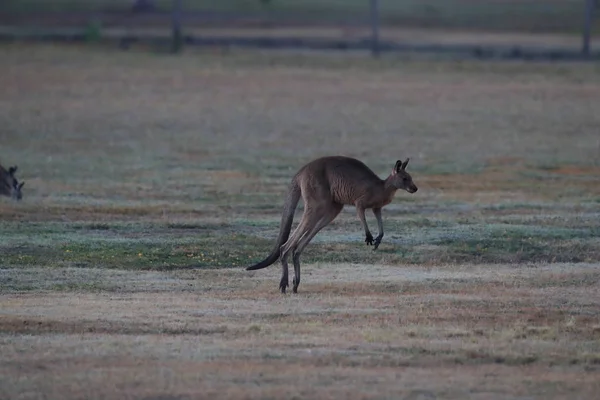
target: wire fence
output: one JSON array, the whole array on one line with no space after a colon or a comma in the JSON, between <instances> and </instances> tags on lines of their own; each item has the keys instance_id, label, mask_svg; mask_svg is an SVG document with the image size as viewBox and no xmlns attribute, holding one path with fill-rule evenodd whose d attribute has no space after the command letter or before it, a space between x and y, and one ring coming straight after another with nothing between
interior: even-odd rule
<instances>
[{"instance_id":1,"label":"wire fence","mask_svg":"<svg viewBox=\"0 0 600 400\"><path fill-rule=\"evenodd\" d=\"M123 49L143 41L169 43L172 51L179 52L184 45L337 50L365 50L376 56L386 52L425 52L493 58L579 58L600 59L593 33L600 27L597 16L600 0L393 0L248 0L244 1L176 0L3 0L0 4L0 39L66 40L115 40Z\"/></svg>"}]
</instances>

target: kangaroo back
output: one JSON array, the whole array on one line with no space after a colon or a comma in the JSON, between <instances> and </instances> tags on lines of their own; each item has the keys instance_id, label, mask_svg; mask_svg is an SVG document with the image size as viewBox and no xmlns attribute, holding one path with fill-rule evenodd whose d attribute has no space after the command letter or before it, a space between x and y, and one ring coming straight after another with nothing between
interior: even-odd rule
<instances>
[{"instance_id":1,"label":"kangaroo back","mask_svg":"<svg viewBox=\"0 0 600 400\"><path fill-rule=\"evenodd\" d=\"M297 177L296 175L292 181L285 201L282 216L279 235L274 248L267 258L260 262L252 266L246 268L246 270L256 270L265 268L277 261L280 255L280 248L289 238L293 221L295 210L301 196L301 192Z\"/></svg>"},{"instance_id":2,"label":"kangaroo back","mask_svg":"<svg viewBox=\"0 0 600 400\"><path fill-rule=\"evenodd\" d=\"M331 198L337 203L348 205L355 205L356 199L361 198L370 197L374 194L378 194L383 189L383 181L366 165L362 162L353 158L341 156L331 156L320 159L320 163L314 165L322 171L329 189Z\"/></svg>"}]
</instances>

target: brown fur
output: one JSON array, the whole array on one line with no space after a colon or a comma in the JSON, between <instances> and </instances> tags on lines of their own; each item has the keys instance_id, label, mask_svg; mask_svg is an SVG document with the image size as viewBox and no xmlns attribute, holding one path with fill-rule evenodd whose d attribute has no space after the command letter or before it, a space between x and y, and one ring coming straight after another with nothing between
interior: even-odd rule
<instances>
[{"instance_id":1,"label":"brown fur","mask_svg":"<svg viewBox=\"0 0 600 400\"><path fill-rule=\"evenodd\" d=\"M282 269L282 277L280 283L280 290L284 294L288 285L288 256L291 251L294 267L293 293L296 293L300 282L300 265L299 258L301 253L315 235L324 227L334 220L345 205L354 205L365 232L367 245L374 245L374 251L378 248L384 235L381 214L381 208L390 203L399 188L414 194L418 189L405 169L409 161L397 161L391 173L385 180L381 179L361 161L343 156L331 156L317 159L307 164L298 171L292 180L284 206L279 235L274 249L266 259L245 269L252 270L265 268L281 257ZM372 209L378 224L378 235L374 240L366 222L365 209ZM300 222L294 233L290 236L294 213L301 196L304 203L304 213Z\"/></svg>"},{"instance_id":2,"label":"brown fur","mask_svg":"<svg viewBox=\"0 0 600 400\"><path fill-rule=\"evenodd\" d=\"M0 195L11 197L15 200L21 200L22 196L21 190L25 182L19 183L14 175L19 167L13 166L7 170L0 164Z\"/></svg>"}]
</instances>

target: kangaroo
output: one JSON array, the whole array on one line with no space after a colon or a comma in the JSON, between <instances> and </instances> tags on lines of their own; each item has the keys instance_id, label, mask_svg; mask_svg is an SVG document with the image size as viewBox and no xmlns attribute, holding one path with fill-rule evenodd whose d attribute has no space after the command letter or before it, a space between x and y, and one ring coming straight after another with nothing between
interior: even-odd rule
<instances>
[{"instance_id":1,"label":"kangaroo","mask_svg":"<svg viewBox=\"0 0 600 400\"><path fill-rule=\"evenodd\" d=\"M390 203L399 188L414 194L418 189L411 177L405 170L409 160L404 161L398 160L388 177L384 181L362 162L353 158L342 156L329 156L314 160L301 168L292 179L283 208L279 235L275 246L269 256L259 263L246 268L246 270L258 270L269 266L280 258L282 265L282 275L279 287L283 294L289 285L288 274L288 257L291 251L294 267L293 292L296 293L300 282L300 255L313 237L323 228L335 219L345 205L354 205L366 236L365 243L374 246L373 251L378 248L384 235L381 213L382 207ZM374 239L366 222L365 209L372 209L378 223L378 236ZM295 210L298 203L301 196L304 203L304 211L301 221L290 237L290 234Z\"/></svg>"},{"instance_id":2,"label":"kangaroo","mask_svg":"<svg viewBox=\"0 0 600 400\"><path fill-rule=\"evenodd\" d=\"M21 190L25 182L19 183L14 175L17 170L17 166L13 166L8 169L8 171L0 164L0 195L8 196L17 201L22 199L22 194Z\"/></svg>"}]
</instances>

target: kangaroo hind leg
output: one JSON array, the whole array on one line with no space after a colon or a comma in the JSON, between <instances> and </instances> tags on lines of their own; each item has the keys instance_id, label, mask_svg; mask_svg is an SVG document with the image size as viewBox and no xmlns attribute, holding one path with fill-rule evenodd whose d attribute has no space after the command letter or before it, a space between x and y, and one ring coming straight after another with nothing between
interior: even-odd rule
<instances>
[{"instance_id":1,"label":"kangaroo hind leg","mask_svg":"<svg viewBox=\"0 0 600 400\"><path fill-rule=\"evenodd\" d=\"M300 283L300 255L305 248L318 232L334 220L343 208L343 204L331 203L321 209L319 215L322 215L313 227L304 235L299 240L295 247L292 248L294 269L293 293L297 293L297 290Z\"/></svg>"},{"instance_id":2,"label":"kangaroo hind leg","mask_svg":"<svg viewBox=\"0 0 600 400\"><path fill-rule=\"evenodd\" d=\"M280 291L284 294L289 285L288 270L288 259L290 251L296 247L298 242L302 239L305 238L310 231L311 227L317 223L320 217L312 208L306 208L299 224L286 243L281 246L281 251L282 275L280 283Z\"/></svg>"}]
</instances>

